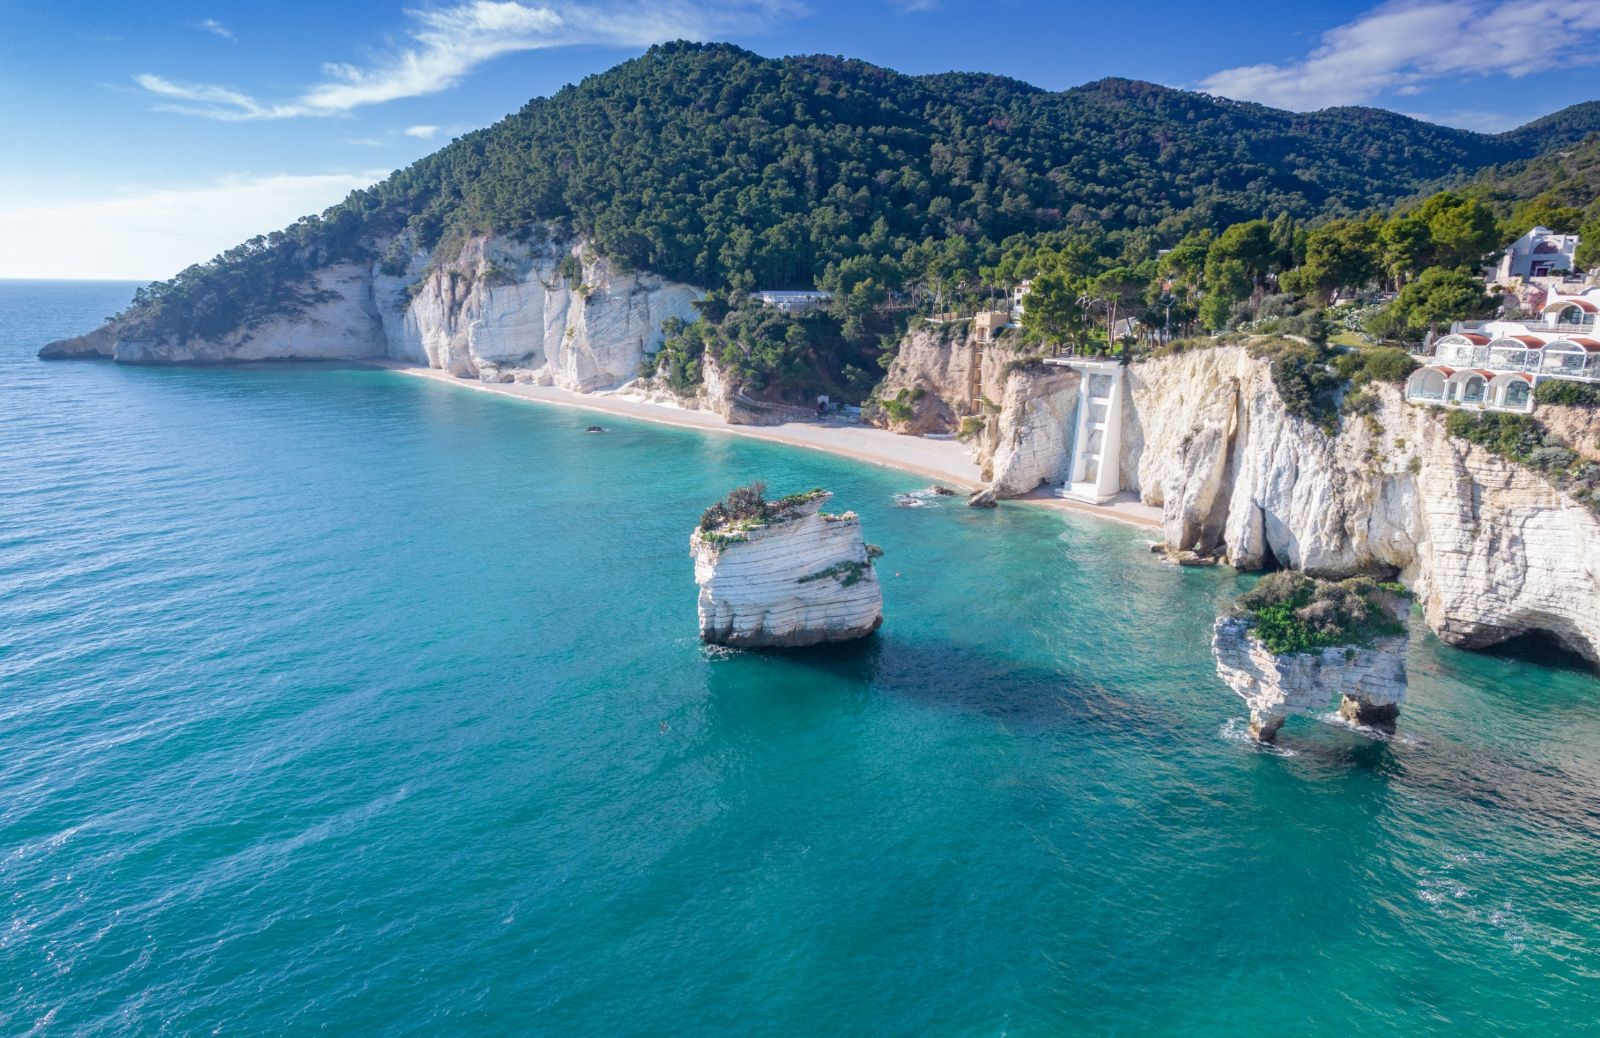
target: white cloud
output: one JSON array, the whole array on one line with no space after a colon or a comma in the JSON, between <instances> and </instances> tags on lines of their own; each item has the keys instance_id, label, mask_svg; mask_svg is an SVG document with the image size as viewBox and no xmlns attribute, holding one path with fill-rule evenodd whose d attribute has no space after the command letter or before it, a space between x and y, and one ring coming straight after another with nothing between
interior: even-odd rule
<instances>
[{"instance_id":1,"label":"white cloud","mask_svg":"<svg viewBox=\"0 0 1600 1038\"><path fill-rule=\"evenodd\" d=\"M242 121L258 119L281 118L305 113L295 105L261 105L247 95L225 87L201 84L187 84L174 82L153 74L139 74L134 77L136 83L164 100L155 106L157 110L199 114L226 121Z\"/></svg>"},{"instance_id":2,"label":"white cloud","mask_svg":"<svg viewBox=\"0 0 1600 1038\"><path fill-rule=\"evenodd\" d=\"M207 18L197 23L196 28L213 34L228 41L237 41L236 35L222 23L212 18Z\"/></svg>"},{"instance_id":3,"label":"white cloud","mask_svg":"<svg viewBox=\"0 0 1600 1038\"><path fill-rule=\"evenodd\" d=\"M134 192L108 198L0 209L0 277L153 279L168 277L198 260L205 260L263 231L286 226L304 215L318 212L342 200L350 191L373 184L384 173L284 175L230 178L190 190L168 189Z\"/></svg>"},{"instance_id":4,"label":"white cloud","mask_svg":"<svg viewBox=\"0 0 1600 1038\"><path fill-rule=\"evenodd\" d=\"M1407 112L1401 113L1426 122L1487 133L1497 133L1518 127L1532 120L1533 116L1514 116L1499 112L1472 110L1454 110L1435 113Z\"/></svg>"},{"instance_id":5,"label":"white cloud","mask_svg":"<svg viewBox=\"0 0 1600 1038\"><path fill-rule=\"evenodd\" d=\"M935 10L939 5L939 0L889 0L890 4L903 13L917 13Z\"/></svg>"},{"instance_id":6,"label":"white cloud","mask_svg":"<svg viewBox=\"0 0 1600 1038\"><path fill-rule=\"evenodd\" d=\"M585 44L637 48L672 39L704 39L766 27L775 17L798 10L797 0L557 0L538 6L507 0L465 0L452 6L406 11L411 21L407 44L363 67L342 62L324 65L325 78L288 101L263 102L228 86L181 83L153 73L135 76L135 81L161 99L158 109L229 121L336 115L360 106L437 93L452 88L480 64L507 54Z\"/></svg>"},{"instance_id":7,"label":"white cloud","mask_svg":"<svg viewBox=\"0 0 1600 1038\"><path fill-rule=\"evenodd\" d=\"M432 139L439 132L440 127L436 125L416 125L405 128L402 133L406 136L426 140Z\"/></svg>"},{"instance_id":8,"label":"white cloud","mask_svg":"<svg viewBox=\"0 0 1600 1038\"><path fill-rule=\"evenodd\" d=\"M1414 93L1428 83L1447 78L1495 74L1515 77L1600 61L1600 3L1561 0L1398 0L1378 7L1321 35L1318 46L1303 59L1283 64L1259 64L1224 70L1203 80L1200 87L1215 94L1297 110L1368 102L1388 91Z\"/></svg>"}]
</instances>

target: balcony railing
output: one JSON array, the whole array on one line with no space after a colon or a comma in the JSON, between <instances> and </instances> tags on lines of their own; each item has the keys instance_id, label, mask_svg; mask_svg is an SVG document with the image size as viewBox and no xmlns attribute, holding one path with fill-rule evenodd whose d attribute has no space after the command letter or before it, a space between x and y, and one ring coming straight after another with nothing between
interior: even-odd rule
<instances>
[{"instance_id":1,"label":"balcony railing","mask_svg":"<svg viewBox=\"0 0 1600 1038\"><path fill-rule=\"evenodd\" d=\"M1582 354L1536 350L1519 350L1457 344L1444 344L1437 347L1433 356L1420 358L1425 363L1465 368L1480 368L1492 371L1523 372L1540 375L1587 380L1600 380L1600 354Z\"/></svg>"},{"instance_id":2,"label":"balcony railing","mask_svg":"<svg viewBox=\"0 0 1600 1038\"><path fill-rule=\"evenodd\" d=\"M1567 333L1594 334L1597 330L1595 321L1583 322L1558 322L1549 324L1538 321L1519 319L1507 320L1506 319L1486 320L1456 321L1451 324L1450 334L1469 332L1483 332L1493 325L1517 324L1526 328L1528 332L1543 333Z\"/></svg>"}]
</instances>

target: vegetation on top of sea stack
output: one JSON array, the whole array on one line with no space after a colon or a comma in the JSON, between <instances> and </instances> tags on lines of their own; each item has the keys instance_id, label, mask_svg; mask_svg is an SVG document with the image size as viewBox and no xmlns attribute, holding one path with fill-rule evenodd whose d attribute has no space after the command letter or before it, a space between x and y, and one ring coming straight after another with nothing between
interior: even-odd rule
<instances>
[{"instance_id":1,"label":"vegetation on top of sea stack","mask_svg":"<svg viewBox=\"0 0 1600 1038\"><path fill-rule=\"evenodd\" d=\"M1251 634L1275 655L1316 652L1329 647L1370 645L1375 639L1405 634L1405 624L1395 615L1398 604L1409 599L1410 593L1400 584L1381 584L1368 577L1357 577L1335 582L1317 579L1295 571L1280 571L1266 575L1250 590L1236 600L1233 613L1250 620Z\"/></svg>"},{"instance_id":2,"label":"vegetation on top of sea stack","mask_svg":"<svg viewBox=\"0 0 1600 1038\"><path fill-rule=\"evenodd\" d=\"M771 501L765 499L766 484L760 481L733 489L721 500L704 511L699 522L699 528L703 533L716 534L741 533L757 526L786 521L796 516L798 507L811 501L830 496L828 491L818 488L785 496Z\"/></svg>"}]
</instances>

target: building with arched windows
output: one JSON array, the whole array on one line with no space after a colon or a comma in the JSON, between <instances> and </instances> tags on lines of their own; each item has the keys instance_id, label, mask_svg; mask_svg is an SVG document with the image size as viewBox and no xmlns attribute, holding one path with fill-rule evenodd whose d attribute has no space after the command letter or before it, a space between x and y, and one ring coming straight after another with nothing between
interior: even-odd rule
<instances>
[{"instance_id":1,"label":"building with arched windows","mask_svg":"<svg viewBox=\"0 0 1600 1038\"><path fill-rule=\"evenodd\" d=\"M1540 381L1559 378L1600 384L1600 288L1582 294L1549 296L1538 320L1524 321L1457 322L1450 333L1434 342L1431 355L1416 358L1423 364L1407 381L1406 398L1413 403L1527 413L1534 409L1533 390Z\"/></svg>"}]
</instances>

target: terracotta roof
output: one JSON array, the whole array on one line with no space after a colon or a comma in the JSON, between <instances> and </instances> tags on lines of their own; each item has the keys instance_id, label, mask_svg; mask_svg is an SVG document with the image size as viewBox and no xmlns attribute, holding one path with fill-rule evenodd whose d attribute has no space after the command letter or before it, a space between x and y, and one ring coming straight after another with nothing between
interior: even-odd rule
<instances>
[{"instance_id":1,"label":"terracotta roof","mask_svg":"<svg viewBox=\"0 0 1600 1038\"><path fill-rule=\"evenodd\" d=\"M1443 374L1448 377L1455 373L1455 369L1446 366L1438 365L1433 365L1418 370L1435 370Z\"/></svg>"},{"instance_id":2,"label":"terracotta roof","mask_svg":"<svg viewBox=\"0 0 1600 1038\"><path fill-rule=\"evenodd\" d=\"M1475 345L1482 345L1491 341L1490 337L1479 333L1467 332L1461 333L1453 333L1451 338L1459 338L1464 339Z\"/></svg>"},{"instance_id":3,"label":"terracotta roof","mask_svg":"<svg viewBox=\"0 0 1600 1038\"><path fill-rule=\"evenodd\" d=\"M1542 349L1546 344L1544 340L1531 335L1518 335L1509 337L1522 343L1531 349Z\"/></svg>"},{"instance_id":4,"label":"terracotta roof","mask_svg":"<svg viewBox=\"0 0 1600 1038\"><path fill-rule=\"evenodd\" d=\"M1587 313L1600 313L1600 307L1588 299L1565 297L1552 299L1544 308L1545 313L1558 307L1575 306Z\"/></svg>"},{"instance_id":5,"label":"terracotta roof","mask_svg":"<svg viewBox=\"0 0 1600 1038\"><path fill-rule=\"evenodd\" d=\"M1593 353L1600 352L1600 342L1592 338L1584 337L1570 337L1564 340L1580 346L1587 352Z\"/></svg>"}]
</instances>

